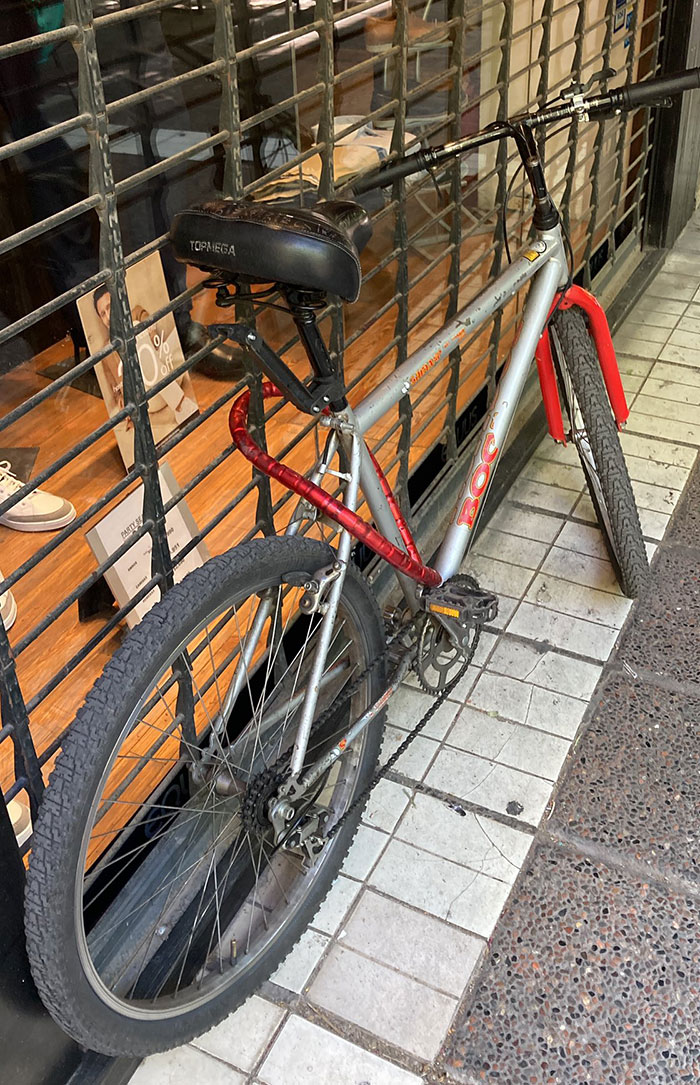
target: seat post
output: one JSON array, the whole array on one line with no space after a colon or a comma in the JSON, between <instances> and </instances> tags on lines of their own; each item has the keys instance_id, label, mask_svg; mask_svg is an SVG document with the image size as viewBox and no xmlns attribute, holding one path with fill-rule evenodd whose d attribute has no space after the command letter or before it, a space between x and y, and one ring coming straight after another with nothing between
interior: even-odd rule
<instances>
[{"instance_id":1,"label":"seat post","mask_svg":"<svg viewBox=\"0 0 700 1085\"><path fill-rule=\"evenodd\" d=\"M283 287L289 307L313 372L316 377L322 380L337 377L337 369L332 360L317 325L316 312L325 305L325 295L320 292L303 291L292 287ZM342 397L331 398L330 405L334 411L342 411L347 405L347 400L343 392Z\"/></svg>"}]
</instances>

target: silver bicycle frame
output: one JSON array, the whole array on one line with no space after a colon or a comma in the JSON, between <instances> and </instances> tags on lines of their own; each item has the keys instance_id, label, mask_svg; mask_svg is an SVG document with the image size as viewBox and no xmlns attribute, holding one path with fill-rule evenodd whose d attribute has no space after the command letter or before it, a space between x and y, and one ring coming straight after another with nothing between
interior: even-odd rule
<instances>
[{"instance_id":1,"label":"silver bicycle frame","mask_svg":"<svg viewBox=\"0 0 700 1085\"><path fill-rule=\"evenodd\" d=\"M557 292L569 279L561 228L557 226L550 230L538 232L532 245L423 346L416 351L359 404L320 421L333 430L326 454L311 476L319 482L335 448L334 436L344 448L351 466L345 490L345 503L356 509L359 490L363 492L378 530L399 548L406 549L364 440L364 434L394 405L502 307L528 282L532 282L517 338L481 430L476 449L434 565L444 582L457 573L471 544L481 510L496 469L541 335ZM336 557L342 569L331 584L299 722L290 768L292 781L301 775L316 705L322 686L323 672L352 543L350 534L342 529ZM267 617L268 602L262 599L244 655L251 658ZM395 573L410 609L415 613L419 607L419 584L399 572ZM347 744L347 739L306 772L307 777L314 780L339 757ZM389 695L389 691L364 713L351 730L354 739L380 711ZM232 703L241 685L246 660L242 656L228 700ZM299 531L300 516L294 513L285 533L292 536Z\"/></svg>"},{"instance_id":2,"label":"silver bicycle frame","mask_svg":"<svg viewBox=\"0 0 700 1085\"><path fill-rule=\"evenodd\" d=\"M566 285L568 272L561 230L559 225L550 231L539 233L529 249L510 265L450 322L384 380L352 412L356 426L362 435L437 365L511 299L531 279L532 286L523 314L520 330L483 426L475 453L434 566L445 581L457 572L469 548L483 503L497 466L537 347L558 289ZM378 528L392 541L403 548L394 520L368 454L361 460L360 485ZM406 600L415 599L415 583L408 581L411 586ZM406 594L407 577L400 580Z\"/></svg>"}]
</instances>

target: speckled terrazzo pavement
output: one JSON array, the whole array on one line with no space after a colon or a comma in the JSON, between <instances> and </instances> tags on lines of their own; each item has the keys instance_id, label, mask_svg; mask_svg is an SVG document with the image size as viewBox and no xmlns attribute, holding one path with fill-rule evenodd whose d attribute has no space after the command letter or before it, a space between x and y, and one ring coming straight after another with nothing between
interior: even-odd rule
<instances>
[{"instance_id":1,"label":"speckled terrazzo pavement","mask_svg":"<svg viewBox=\"0 0 700 1085\"><path fill-rule=\"evenodd\" d=\"M487 959L463 1001L440 1058L446 1079L470 1085L483 1082L525 1085L594 1083L598 1085L652 1085L700 1080L700 635L700 471L696 466L665 541L656 553L651 581L599 683L585 729L560 780L552 812L536 834L536 842L494 935Z\"/></svg>"},{"instance_id":2,"label":"speckled terrazzo pavement","mask_svg":"<svg viewBox=\"0 0 700 1085\"><path fill-rule=\"evenodd\" d=\"M700 984L698 976L700 900L681 896L651 882L641 882L625 871L557 846L537 845L513 907L503 915L488 963L468 1012L447 1044L446 1064L451 1076L459 1082L495 1082L513 1085L590 1082L599 1085L649 1085L697 1080L700 1070L700 1023L697 1010Z\"/></svg>"}]
</instances>

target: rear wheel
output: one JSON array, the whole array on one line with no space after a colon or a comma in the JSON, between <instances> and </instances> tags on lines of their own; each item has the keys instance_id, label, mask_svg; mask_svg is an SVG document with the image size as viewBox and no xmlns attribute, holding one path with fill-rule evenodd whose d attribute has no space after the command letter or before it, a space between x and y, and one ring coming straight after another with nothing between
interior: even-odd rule
<instances>
[{"instance_id":1,"label":"rear wheel","mask_svg":"<svg viewBox=\"0 0 700 1085\"><path fill-rule=\"evenodd\" d=\"M41 997L59 1024L84 1046L112 1055L142 1055L185 1042L224 1018L270 975L304 930L330 887L355 832L362 809L353 810L334 836L310 859L300 829L321 816L327 829L337 822L368 783L377 761L381 724L376 720L289 814L289 833L272 824L267 813L288 768L321 619L301 612L298 604L312 575L332 563L335 553L321 543L300 539L270 539L251 543L212 560L177 584L128 636L89 695L66 739L37 821L27 883L26 918L30 962ZM361 575L351 567L345 578L306 758L307 766L338 741L350 722L383 691L385 634L376 602Z\"/></svg>"},{"instance_id":2,"label":"rear wheel","mask_svg":"<svg viewBox=\"0 0 700 1085\"><path fill-rule=\"evenodd\" d=\"M648 561L634 495L596 353L583 312L576 307L556 312L550 327L553 353L571 425L571 438L576 446L599 523L622 590L628 597L637 597L648 579Z\"/></svg>"}]
</instances>

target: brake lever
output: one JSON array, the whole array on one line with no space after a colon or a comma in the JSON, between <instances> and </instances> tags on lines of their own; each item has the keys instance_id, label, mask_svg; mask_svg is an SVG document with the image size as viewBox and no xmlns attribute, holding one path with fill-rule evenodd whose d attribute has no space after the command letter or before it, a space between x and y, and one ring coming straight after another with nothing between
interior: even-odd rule
<instances>
[{"instance_id":1,"label":"brake lever","mask_svg":"<svg viewBox=\"0 0 700 1085\"><path fill-rule=\"evenodd\" d=\"M577 97L587 95L597 83L607 84L607 81L617 75L616 69L609 67L605 67L600 72L594 73L584 85L572 83L570 88L561 94L561 98L566 99L573 99ZM606 91L608 86L605 86Z\"/></svg>"}]
</instances>

